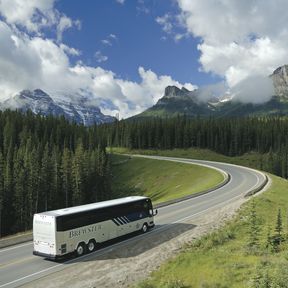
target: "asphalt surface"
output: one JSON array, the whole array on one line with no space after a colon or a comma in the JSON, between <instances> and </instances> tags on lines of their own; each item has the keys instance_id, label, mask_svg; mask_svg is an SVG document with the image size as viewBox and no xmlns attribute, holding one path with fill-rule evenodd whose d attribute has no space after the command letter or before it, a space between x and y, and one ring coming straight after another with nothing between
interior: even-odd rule
<instances>
[{"instance_id":1,"label":"asphalt surface","mask_svg":"<svg viewBox=\"0 0 288 288\"><path fill-rule=\"evenodd\" d=\"M5 287L19 287L19 286L57 271L60 271L72 265L77 265L78 262L88 259L91 260L107 253L113 249L120 249L131 242L140 237L147 237L147 241L153 235L167 229L175 223L183 223L187 220L200 215L211 209L223 207L228 203L233 201L259 189L266 183L266 175L255 170L239 166L224 163L205 161L153 156L146 156L144 157L162 160L174 161L187 163L202 164L222 170L230 175L230 181L222 187L203 195L164 207L158 209L158 214L155 218L156 227L152 230L145 234L127 238L102 248L94 253L60 263L54 262L32 255L32 242L28 242L22 244L0 249L0 288Z\"/></svg>"}]
</instances>

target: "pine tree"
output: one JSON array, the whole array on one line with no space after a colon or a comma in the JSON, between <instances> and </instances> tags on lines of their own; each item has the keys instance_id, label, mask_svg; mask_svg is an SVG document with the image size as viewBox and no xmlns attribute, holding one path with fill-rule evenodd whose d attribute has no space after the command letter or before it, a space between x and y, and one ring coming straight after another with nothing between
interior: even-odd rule
<instances>
[{"instance_id":1,"label":"pine tree","mask_svg":"<svg viewBox=\"0 0 288 288\"><path fill-rule=\"evenodd\" d=\"M60 176L62 180L62 188L64 195L64 199L65 199L64 203L65 207L69 207L71 204L71 179L71 165L72 167L71 158L71 154L69 150L70 149L64 148L61 161L61 166L60 170L61 172Z\"/></svg>"},{"instance_id":2,"label":"pine tree","mask_svg":"<svg viewBox=\"0 0 288 288\"><path fill-rule=\"evenodd\" d=\"M254 249L258 249L259 247L259 239L260 229L259 220L257 216L256 210L256 206L254 198L253 198L251 202L251 205L249 219L249 232L248 247Z\"/></svg>"},{"instance_id":3,"label":"pine tree","mask_svg":"<svg viewBox=\"0 0 288 288\"><path fill-rule=\"evenodd\" d=\"M81 141L79 141L72 162L72 187L73 191L72 196L72 201L73 205L79 205L83 204L84 200L83 189L83 178L82 180L83 172L83 168L82 166L84 155L83 145Z\"/></svg>"},{"instance_id":4,"label":"pine tree","mask_svg":"<svg viewBox=\"0 0 288 288\"><path fill-rule=\"evenodd\" d=\"M282 232L283 228L282 221L281 209L279 207L278 211L276 223L275 228L275 234L273 238L273 243L274 251L277 252L279 251L281 243L282 243L284 239L283 240Z\"/></svg>"}]
</instances>

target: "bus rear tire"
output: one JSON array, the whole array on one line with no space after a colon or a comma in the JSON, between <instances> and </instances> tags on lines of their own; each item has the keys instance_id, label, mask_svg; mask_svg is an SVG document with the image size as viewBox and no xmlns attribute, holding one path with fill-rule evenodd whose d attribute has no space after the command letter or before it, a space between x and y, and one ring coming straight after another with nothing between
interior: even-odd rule
<instances>
[{"instance_id":1,"label":"bus rear tire","mask_svg":"<svg viewBox=\"0 0 288 288\"><path fill-rule=\"evenodd\" d=\"M85 254L85 244L84 243L80 243L77 247L76 252L76 254L78 257L81 256Z\"/></svg>"},{"instance_id":2,"label":"bus rear tire","mask_svg":"<svg viewBox=\"0 0 288 288\"><path fill-rule=\"evenodd\" d=\"M94 241L93 239L89 241L87 247L89 253L94 251L96 248L96 244L95 239Z\"/></svg>"},{"instance_id":3,"label":"bus rear tire","mask_svg":"<svg viewBox=\"0 0 288 288\"><path fill-rule=\"evenodd\" d=\"M148 231L148 227L147 223L144 223L142 227L142 233L146 233Z\"/></svg>"}]
</instances>

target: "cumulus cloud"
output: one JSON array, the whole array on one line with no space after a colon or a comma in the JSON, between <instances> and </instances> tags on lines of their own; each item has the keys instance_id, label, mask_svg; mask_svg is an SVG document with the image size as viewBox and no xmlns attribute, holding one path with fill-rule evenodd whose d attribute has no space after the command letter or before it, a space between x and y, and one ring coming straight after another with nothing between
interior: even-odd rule
<instances>
[{"instance_id":1,"label":"cumulus cloud","mask_svg":"<svg viewBox=\"0 0 288 288\"><path fill-rule=\"evenodd\" d=\"M286 64L288 56L288 31L287 27L288 15L287 11L288 3L286 0L269 0L265 1L257 0L252 1L224 0L211 0L205 1L197 0L193 1L185 0L178 0L179 7L181 11L180 17L187 28L187 31L195 37L200 37L201 41L198 47L201 53L200 61L203 71L210 72L220 75L227 81L228 85L232 88L249 78L253 79L257 78L258 85L261 78L264 82L259 86L265 86L266 78L276 67ZM238 95L239 100L248 101L253 101L250 96L247 99L245 92L242 99L239 92ZM263 101L267 99L268 94L263 93ZM255 96L258 102L258 96Z\"/></svg>"},{"instance_id":2,"label":"cumulus cloud","mask_svg":"<svg viewBox=\"0 0 288 288\"><path fill-rule=\"evenodd\" d=\"M0 0L0 13L8 24L16 25L20 25L21 27L25 28L30 32L39 32L40 27L51 25L56 23L56 17L54 9L53 11L54 0L32 0L28 1L22 0L13 0L15 1L7 0Z\"/></svg>"},{"instance_id":3,"label":"cumulus cloud","mask_svg":"<svg viewBox=\"0 0 288 288\"><path fill-rule=\"evenodd\" d=\"M61 43L63 32L68 29L74 26L79 29L81 28L81 23L78 19L74 21L54 8L54 4L56 0L28 0L30 1L22 0L0 0L0 15L4 18L6 23L11 26L23 29L28 33L33 33L39 36L41 35L41 30L45 27L56 27L57 40Z\"/></svg>"},{"instance_id":4,"label":"cumulus cloud","mask_svg":"<svg viewBox=\"0 0 288 288\"><path fill-rule=\"evenodd\" d=\"M169 76L164 75L160 76L150 70L145 70L143 67L139 67L140 82L136 82L122 79L116 76L112 71L106 70L100 67L90 67L78 60L77 65L72 65L69 58L69 55L77 56L81 53L77 50L62 43L49 39L45 39L39 36L33 36L23 33L0 20L0 35L1 39L0 52L0 99L6 99L13 96L23 89L32 89L41 88L57 101L62 100L69 102L77 102L84 98L86 99L87 103L99 106L103 112L112 115L119 113L122 119L143 111L157 102L158 99L163 96L165 87L169 85L184 86L190 90L196 88L190 83L183 84L176 81Z\"/></svg>"}]
</instances>

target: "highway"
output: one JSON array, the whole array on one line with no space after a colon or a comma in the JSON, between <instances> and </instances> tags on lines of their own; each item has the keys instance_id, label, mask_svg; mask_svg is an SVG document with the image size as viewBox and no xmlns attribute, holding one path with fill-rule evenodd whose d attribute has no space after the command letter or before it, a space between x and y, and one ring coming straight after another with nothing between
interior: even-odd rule
<instances>
[{"instance_id":1,"label":"highway","mask_svg":"<svg viewBox=\"0 0 288 288\"><path fill-rule=\"evenodd\" d=\"M187 163L205 165L219 169L229 174L231 178L229 182L222 187L206 194L167 206L158 209L158 215L155 217L156 227L152 230L145 234L127 238L119 242L114 243L95 252L78 258L71 259L61 263L54 262L32 255L32 242L28 242L21 244L1 249L0 252L0 288L5 287L17 287L35 280L50 274L78 264L82 261L92 261L104 255L113 249L121 249L131 242L135 241L139 238L147 237L147 239L156 235L163 230L166 230L176 223L185 223L186 220L205 213L207 211L216 207L223 207L228 203L242 197L249 192L259 189L263 186L267 179L265 174L249 168L222 163L206 161L152 156L142 156L149 158Z\"/></svg>"}]
</instances>

